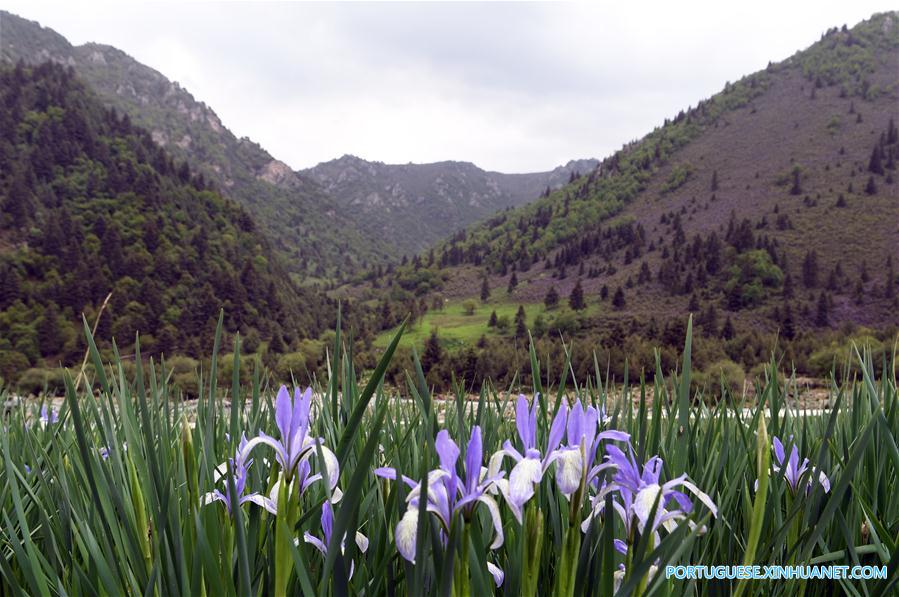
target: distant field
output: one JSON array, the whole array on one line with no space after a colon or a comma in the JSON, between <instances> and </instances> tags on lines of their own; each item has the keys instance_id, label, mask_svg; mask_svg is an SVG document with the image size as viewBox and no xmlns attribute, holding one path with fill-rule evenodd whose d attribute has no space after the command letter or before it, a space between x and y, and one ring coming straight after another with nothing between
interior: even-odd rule
<instances>
[{"instance_id":1,"label":"distant field","mask_svg":"<svg viewBox=\"0 0 899 597\"><path fill-rule=\"evenodd\" d=\"M477 342L482 335L495 338L506 337L513 338L515 330L514 319L520 303L501 300L491 300L485 304L477 301L475 311L470 315L465 313L464 300L451 300L446 302L442 310L430 310L413 326L408 328L400 342L400 346L409 347L413 346L420 347L430 335L433 329L437 329L444 347L450 349ZM548 317L558 311L548 311L542 303L522 304L526 312L528 329L533 329L536 317L543 312ZM396 328L382 332L376 339L374 345L382 348L387 346L396 332ZM504 330L488 326L490 315L495 309L498 319L508 318L509 326ZM602 307L596 303L579 313L586 315L595 315ZM568 299L563 297L559 304L564 304Z\"/></svg>"}]
</instances>

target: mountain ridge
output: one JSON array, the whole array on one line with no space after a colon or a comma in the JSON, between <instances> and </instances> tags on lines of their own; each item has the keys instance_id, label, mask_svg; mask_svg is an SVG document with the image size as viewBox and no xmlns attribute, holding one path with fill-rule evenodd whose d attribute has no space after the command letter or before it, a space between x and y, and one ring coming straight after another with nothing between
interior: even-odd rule
<instances>
[{"instance_id":1,"label":"mountain ridge","mask_svg":"<svg viewBox=\"0 0 899 597\"><path fill-rule=\"evenodd\" d=\"M554 189L570 181L572 175L591 171L599 162L593 159L572 160L549 171L532 173L504 173L485 170L468 161L447 160L429 163L388 164L380 161L369 161L353 155L347 154L299 172L313 179L341 203L343 209L359 214L358 220L371 234L389 237L406 254L415 254L468 225L505 209L533 201L548 189Z\"/></svg>"},{"instance_id":2,"label":"mountain ridge","mask_svg":"<svg viewBox=\"0 0 899 597\"><path fill-rule=\"evenodd\" d=\"M0 10L0 60L15 62L20 59L32 65L49 60L73 67L107 105L127 114L132 120L150 131L155 141L164 147L176 158L188 160L223 192L243 204L257 220L298 280L328 278L354 271L368 262L379 263L392 257L394 250L378 238L365 235L351 219L335 210L332 199L313 181L297 174L250 139L234 135L207 104L198 100L179 84L113 46L92 42L75 47L55 30Z\"/></svg>"}]
</instances>

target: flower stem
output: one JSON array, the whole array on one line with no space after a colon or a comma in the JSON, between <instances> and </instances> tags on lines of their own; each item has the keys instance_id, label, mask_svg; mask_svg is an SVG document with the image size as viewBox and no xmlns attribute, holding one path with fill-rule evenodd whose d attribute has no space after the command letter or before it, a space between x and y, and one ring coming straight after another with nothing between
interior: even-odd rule
<instances>
[{"instance_id":1,"label":"flower stem","mask_svg":"<svg viewBox=\"0 0 899 597\"><path fill-rule=\"evenodd\" d=\"M533 597L537 595L544 530L544 521L543 514L538 505L532 502L528 504L525 516L525 527L523 553L524 551L523 561L524 565L521 592L522 597Z\"/></svg>"}]
</instances>

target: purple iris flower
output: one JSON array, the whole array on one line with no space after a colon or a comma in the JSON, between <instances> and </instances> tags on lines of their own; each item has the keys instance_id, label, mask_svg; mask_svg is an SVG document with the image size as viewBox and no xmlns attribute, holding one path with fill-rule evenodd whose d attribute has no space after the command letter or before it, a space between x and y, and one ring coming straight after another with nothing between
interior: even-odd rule
<instances>
[{"instance_id":1,"label":"purple iris flower","mask_svg":"<svg viewBox=\"0 0 899 597\"><path fill-rule=\"evenodd\" d=\"M260 444L267 445L275 450L276 458L288 482L296 474L299 479L301 492L314 482L323 478L321 474L310 475L311 470L309 459L318 455L319 447L324 460L320 466L325 472L330 490L335 493L339 475L338 461L333 452L324 445L322 438L314 438L309 435L312 394L311 387L301 394L297 387L292 400L286 387L282 385L277 396L275 406L275 421L279 431L279 438L276 439L260 431L259 435L248 441L240 450L241 459L246 460L253 449Z\"/></svg>"},{"instance_id":2,"label":"purple iris flower","mask_svg":"<svg viewBox=\"0 0 899 597\"><path fill-rule=\"evenodd\" d=\"M333 510L331 504L326 500L322 506L321 524L323 540L317 537L308 532L304 532L304 540L320 551L322 555L327 556L327 549L331 539L333 526ZM355 534L355 541L361 553L365 553L368 549L369 541L367 537L358 531ZM350 563L349 577L352 577L354 569L354 562ZM344 535L340 548L342 554L345 546L346 535Z\"/></svg>"},{"instance_id":3,"label":"purple iris flower","mask_svg":"<svg viewBox=\"0 0 899 597\"><path fill-rule=\"evenodd\" d=\"M584 474L592 470L596 452L601 442L605 440L627 442L631 439L628 433L616 430L598 431L600 412L590 405L585 410L580 401L577 401L568 416L567 435L567 444L559 449L556 464L556 484L568 500L580 488L582 480L592 481L593 475Z\"/></svg>"},{"instance_id":4,"label":"purple iris flower","mask_svg":"<svg viewBox=\"0 0 899 597\"><path fill-rule=\"evenodd\" d=\"M252 459L245 459L243 450L249 442L243 436L235 457L229 459L231 472L238 505L250 502L264 508L273 514L277 512L276 504L273 500L257 493L252 493L244 495L249 467L252 463ZM217 490L204 494L201 499L203 505L218 501L224 503L230 515L232 511L232 507L235 502L234 496L230 494L230 484L227 480L227 464L223 463L215 469L215 482L226 479L224 492Z\"/></svg>"},{"instance_id":5,"label":"purple iris flower","mask_svg":"<svg viewBox=\"0 0 899 597\"><path fill-rule=\"evenodd\" d=\"M663 526L669 533L676 528L676 521L685 519L693 509L693 503L689 496L675 488L681 487L689 491L712 512L713 516L717 516L717 508L713 501L684 475L660 484L663 461L657 456L652 457L641 467L636 461L633 450L630 446L628 455L615 445L610 444L605 447L606 454L605 461L592 469L591 476L595 477L604 470L611 469L615 471L612 481L601 488L593 498L591 512L582 525L584 532L588 529L592 518L603 511L607 494L613 494L613 507L623 522L628 538L635 531L653 533L658 544L658 529ZM615 542L616 550L627 553L627 544L619 540ZM655 515L650 521L653 507L658 500ZM691 521L687 521L691 528L696 526Z\"/></svg>"},{"instance_id":6,"label":"purple iris flower","mask_svg":"<svg viewBox=\"0 0 899 597\"><path fill-rule=\"evenodd\" d=\"M822 471L817 471L815 467L810 467L808 458L804 458L800 465L798 447L792 442L792 435L790 439L792 447L788 459L785 455L784 445L776 435L773 439L773 450L776 462L771 464L774 472L778 472L785 466L784 476L793 494L795 494L804 475L809 472L806 488L806 492L809 492L816 478L823 487L825 493L830 491L830 483L828 478Z\"/></svg>"},{"instance_id":7,"label":"purple iris flower","mask_svg":"<svg viewBox=\"0 0 899 597\"><path fill-rule=\"evenodd\" d=\"M545 451L542 455L537 446L536 432L537 428L537 399L529 406L526 398L523 394L518 396L516 404L516 425L523 450L523 454L515 449L510 441L506 440L500 454L509 456L516 462L507 481L502 479L498 484L509 506L519 523L522 523L524 505L535 493L535 486L539 484L547 470L557 456L556 450L563 439L568 412L567 406L562 404L552 422L550 429Z\"/></svg>"},{"instance_id":8,"label":"purple iris flower","mask_svg":"<svg viewBox=\"0 0 899 597\"><path fill-rule=\"evenodd\" d=\"M486 506L491 516L494 528L494 539L489 549L496 549L503 545L504 537L499 507L489 492L501 478L503 473L499 471L501 452L493 456L487 468L482 466L483 453L482 434L479 426L473 426L467 448L463 476L458 475L457 466L460 450L447 431L442 429L438 434L435 443L440 466L428 474L428 480L426 509L438 518L444 532L448 534L454 514L461 513L466 520L470 519L475 506L480 503ZM414 563L417 540L417 532L421 493L421 485L408 477L401 475L394 468L382 467L374 471L377 476L394 480L399 478L411 488L406 500L407 508L395 530L395 539L398 551L407 560ZM491 563L487 565L498 587L503 583L503 572Z\"/></svg>"},{"instance_id":9,"label":"purple iris flower","mask_svg":"<svg viewBox=\"0 0 899 597\"><path fill-rule=\"evenodd\" d=\"M502 453L511 457L516 463L511 472L508 482L502 481L498 484L511 510L518 521L522 522L524 504L534 495L535 489L551 464L556 462L556 482L561 492L568 500L580 486L585 471L590 470L599 444L602 440L628 441L630 437L628 433L612 430L597 433L601 412L591 406L584 409L579 400L570 411L565 404L561 405L551 424L545 453L541 455L536 446L536 418L537 400L529 407L525 395L519 395L516 406L516 424L524 451L523 455L516 450L509 441L505 441ZM568 442L560 447L564 438Z\"/></svg>"},{"instance_id":10,"label":"purple iris flower","mask_svg":"<svg viewBox=\"0 0 899 597\"><path fill-rule=\"evenodd\" d=\"M54 424L58 422L59 416L57 412L51 407L49 407L45 404L41 407L41 411L39 419L44 425L50 424Z\"/></svg>"}]
</instances>

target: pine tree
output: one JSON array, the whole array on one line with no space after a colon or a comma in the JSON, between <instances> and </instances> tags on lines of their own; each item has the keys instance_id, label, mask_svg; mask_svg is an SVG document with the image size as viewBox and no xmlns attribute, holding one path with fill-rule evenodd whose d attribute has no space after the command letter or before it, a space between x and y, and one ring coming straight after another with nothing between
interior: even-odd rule
<instances>
[{"instance_id":1,"label":"pine tree","mask_svg":"<svg viewBox=\"0 0 899 597\"><path fill-rule=\"evenodd\" d=\"M883 175L884 173L884 169L882 163L882 153L879 144L875 144L869 162L868 171L874 174Z\"/></svg>"},{"instance_id":2,"label":"pine tree","mask_svg":"<svg viewBox=\"0 0 899 597\"><path fill-rule=\"evenodd\" d=\"M518 282L516 272L513 271L510 277L507 289L507 292L511 294L517 286Z\"/></svg>"},{"instance_id":3,"label":"pine tree","mask_svg":"<svg viewBox=\"0 0 899 597\"><path fill-rule=\"evenodd\" d=\"M688 306L688 311L691 313L698 313L700 308L699 301L697 296L694 292L691 296Z\"/></svg>"},{"instance_id":4,"label":"pine tree","mask_svg":"<svg viewBox=\"0 0 899 597\"><path fill-rule=\"evenodd\" d=\"M569 296L569 305L574 310L583 310L586 306L583 291L580 280L577 281Z\"/></svg>"},{"instance_id":5,"label":"pine tree","mask_svg":"<svg viewBox=\"0 0 899 597\"><path fill-rule=\"evenodd\" d=\"M436 366L440 364L443 359L443 349L440 343L437 330L434 328L425 344L421 359L421 364L424 371L429 372Z\"/></svg>"},{"instance_id":6,"label":"pine tree","mask_svg":"<svg viewBox=\"0 0 899 597\"><path fill-rule=\"evenodd\" d=\"M557 307L559 302L559 298L560 298L555 286L551 286L544 298L544 303L547 309L553 309Z\"/></svg>"},{"instance_id":7,"label":"pine tree","mask_svg":"<svg viewBox=\"0 0 899 597\"><path fill-rule=\"evenodd\" d=\"M51 301L46 306L43 317L39 322L37 328L37 335L38 345L42 356L50 356L59 354L63 349L64 340L61 334L59 322L59 312L56 304Z\"/></svg>"},{"instance_id":8,"label":"pine tree","mask_svg":"<svg viewBox=\"0 0 899 597\"><path fill-rule=\"evenodd\" d=\"M617 310L621 310L625 307L626 303L625 295L623 289L619 286L616 290L613 296L612 303L613 307Z\"/></svg>"},{"instance_id":9,"label":"pine tree","mask_svg":"<svg viewBox=\"0 0 899 597\"><path fill-rule=\"evenodd\" d=\"M495 328L497 324L497 315L495 310L493 310L488 321L488 327Z\"/></svg>"},{"instance_id":10,"label":"pine tree","mask_svg":"<svg viewBox=\"0 0 899 597\"><path fill-rule=\"evenodd\" d=\"M732 339L735 335L735 331L733 323L730 316L728 316L721 330L721 337L726 340Z\"/></svg>"},{"instance_id":11,"label":"pine tree","mask_svg":"<svg viewBox=\"0 0 899 597\"><path fill-rule=\"evenodd\" d=\"M877 187L873 176L870 176L865 187L865 193L869 195L873 195L877 193Z\"/></svg>"},{"instance_id":12,"label":"pine tree","mask_svg":"<svg viewBox=\"0 0 899 597\"><path fill-rule=\"evenodd\" d=\"M516 338L523 339L527 337L526 317L526 313L523 306L519 304L519 307L515 317L515 323L516 327L515 332Z\"/></svg>"},{"instance_id":13,"label":"pine tree","mask_svg":"<svg viewBox=\"0 0 899 597\"><path fill-rule=\"evenodd\" d=\"M489 298L490 294L490 290L488 280L486 274L483 278L480 293L480 300L485 303L486 303Z\"/></svg>"},{"instance_id":14,"label":"pine tree","mask_svg":"<svg viewBox=\"0 0 899 597\"><path fill-rule=\"evenodd\" d=\"M887 257L886 267L887 271L884 292L884 297L888 299L894 298L896 285L895 278L892 255Z\"/></svg>"},{"instance_id":15,"label":"pine tree","mask_svg":"<svg viewBox=\"0 0 899 597\"><path fill-rule=\"evenodd\" d=\"M790 192L791 195L797 196L802 194L801 177L801 170L798 166L794 167L792 172L793 180Z\"/></svg>"},{"instance_id":16,"label":"pine tree","mask_svg":"<svg viewBox=\"0 0 899 597\"><path fill-rule=\"evenodd\" d=\"M713 173L710 188L711 192L715 192L717 191L719 187L717 170L714 170Z\"/></svg>"},{"instance_id":17,"label":"pine tree","mask_svg":"<svg viewBox=\"0 0 899 597\"><path fill-rule=\"evenodd\" d=\"M817 301L815 323L820 327L825 327L829 325L829 306L827 297L824 292L821 292Z\"/></svg>"},{"instance_id":18,"label":"pine tree","mask_svg":"<svg viewBox=\"0 0 899 597\"><path fill-rule=\"evenodd\" d=\"M795 325L795 321L790 303L785 303L781 323L783 336L789 340L792 340L795 336L796 332Z\"/></svg>"},{"instance_id":19,"label":"pine tree","mask_svg":"<svg viewBox=\"0 0 899 597\"><path fill-rule=\"evenodd\" d=\"M806 253L803 263L802 269L803 283L806 288L813 288L817 286L818 282L818 272L817 255L815 251L811 250Z\"/></svg>"}]
</instances>

